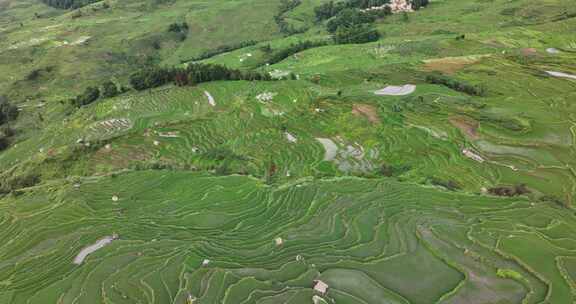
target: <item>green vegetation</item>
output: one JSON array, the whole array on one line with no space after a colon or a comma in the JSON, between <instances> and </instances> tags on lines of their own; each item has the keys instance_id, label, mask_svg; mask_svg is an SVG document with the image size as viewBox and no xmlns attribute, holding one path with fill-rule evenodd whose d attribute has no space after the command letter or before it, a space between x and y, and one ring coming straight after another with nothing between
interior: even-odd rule
<instances>
[{"instance_id":1,"label":"green vegetation","mask_svg":"<svg viewBox=\"0 0 576 304\"><path fill-rule=\"evenodd\" d=\"M101 1L99 0L42 0L43 3L50 6L61 9L76 9L87 5L96 2Z\"/></svg>"},{"instance_id":2,"label":"green vegetation","mask_svg":"<svg viewBox=\"0 0 576 304\"><path fill-rule=\"evenodd\" d=\"M273 64L278 63L289 57L293 55L301 52L305 50L318 47L327 45L329 43L322 41L300 41L296 43L289 46L273 52L272 53L267 61L268 64Z\"/></svg>"},{"instance_id":3,"label":"green vegetation","mask_svg":"<svg viewBox=\"0 0 576 304\"><path fill-rule=\"evenodd\" d=\"M258 42L251 40L233 44L220 46L214 49L205 51L203 53L192 59L182 61L182 63L190 62L195 61L199 61L213 57L217 55L229 52L251 46L258 44L256 43Z\"/></svg>"},{"instance_id":4,"label":"green vegetation","mask_svg":"<svg viewBox=\"0 0 576 304\"><path fill-rule=\"evenodd\" d=\"M6 97L0 95L0 151L6 150L10 145L10 138L15 135L15 131L8 125L11 121L15 120L18 116L18 110L16 106L12 105Z\"/></svg>"},{"instance_id":5,"label":"green vegetation","mask_svg":"<svg viewBox=\"0 0 576 304\"><path fill-rule=\"evenodd\" d=\"M100 96L100 91L98 88L92 87L88 87L83 93L79 95L73 100L73 104L79 107L87 105L92 103L97 100Z\"/></svg>"},{"instance_id":6,"label":"green vegetation","mask_svg":"<svg viewBox=\"0 0 576 304\"><path fill-rule=\"evenodd\" d=\"M280 4L278 9L278 13L273 17L278 27L280 32L286 35L292 35L305 32L308 28L297 28L293 25L287 22L285 16L288 12L292 11L300 5L302 4L301 0L280 0Z\"/></svg>"},{"instance_id":7,"label":"green vegetation","mask_svg":"<svg viewBox=\"0 0 576 304\"><path fill-rule=\"evenodd\" d=\"M482 96L486 96L486 88L480 85L476 85L476 86L460 81L450 78L450 77L438 74L432 74L426 76L426 82L433 84L438 84L446 86L456 91L462 92L471 95Z\"/></svg>"},{"instance_id":8,"label":"green vegetation","mask_svg":"<svg viewBox=\"0 0 576 304\"><path fill-rule=\"evenodd\" d=\"M254 72L244 72L239 70L231 69L221 65L205 64L191 64L183 68L152 68L144 69L135 73L130 76L130 83L133 88L139 91L157 87L171 83L181 86L189 85L193 85L205 82L224 80L249 80L256 81L263 80L268 81L272 80L271 75ZM89 97L99 97L94 95L89 95Z\"/></svg>"},{"instance_id":9,"label":"green vegetation","mask_svg":"<svg viewBox=\"0 0 576 304\"><path fill-rule=\"evenodd\" d=\"M0 0L0 97L0 134L0 304L83 303L226 304L377 303L425 304L486 303L572 303L576 301L575 133L576 49L574 0L409 1L415 11L397 12L382 6L389 0L308 1L232 0L107 0L76 8L67 1L51 6L37 0ZM313 290L318 279L329 286L326 295Z\"/></svg>"},{"instance_id":10,"label":"green vegetation","mask_svg":"<svg viewBox=\"0 0 576 304\"><path fill-rule=\"evenodd\" d=\"M380 33L372 27L368 25L352 25L348 26L339 26L333 36L334 42L338 44L343 44L364 43L376 41L380 38Z\"/></svg>"},{"instance_id":11,"label":"green vegetation","mask_svg":"<svg viewBox=\"0 0 576 304\"><path fill-rule=\"evenodd\" d=\"M3 125L17 118L18 114L18 110L17 107L9 102L8 98L4 97L5 96L0 96L0 125Z\"/></svg>"},{"instance_id":12,"label":"green vegetation","mask_svg":"<svg viewBox=\"0 0 576 304\"><path fill-rule=\"evenodd\" d=\"M355 10L364 9L372 7L378 7L391 2L390 0L351 0L335 1L331 0L313 9L315 13L317 21L329 19L336 16L344 11L352 9Z\"/></svg>"},{"instance_id":13,"label":"green vegetation","mask_svg":"<svg viewBox=\"0 0 576 304\"><path fill-rule=\"evenodd\" d=\"M168 31L174 33L178 36L178 40L182 41L186 39L188 34L189 28L188 24L185 22L181 22L183 23L173 23L169 25Z\"/></svg>"}]
</instances>

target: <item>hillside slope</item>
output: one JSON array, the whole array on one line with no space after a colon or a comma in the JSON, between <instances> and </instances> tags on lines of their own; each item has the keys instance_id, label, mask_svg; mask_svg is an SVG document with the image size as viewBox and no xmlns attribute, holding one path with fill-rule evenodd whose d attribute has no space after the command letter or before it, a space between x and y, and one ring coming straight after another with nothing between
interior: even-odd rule
<instances>
[{"instance_id":1,"label":"hillside slope","mask_svg":"<svg viewBox=\"0 0 576 304\"><path fill-rule=\"evenodd\" d=\"M391 14L379 13L367 23L347 25L332 33L330 24L352 22L335 13L326 19L316 17L325 0L279 1L262 0L166 1L140 0L94 2L78 9L59 9L31 0L0 0L0 70L0 132L0 276L0 303L526 303L575 303L576 287L575 197L576 193L576 107L576 10L571 0L437 0L414 12ZM347 16L366 17L360 12L379 2L353 1ZM353 33L376 41L344 44L336 36ZM226 77L202 70L206 63L226 66ZM329 286L326 294L313 290L318 279ZM136 88L134 75L142 75L145 90ZM272 75L258 81L237 75Z\"/></svg>"}]
</instances>

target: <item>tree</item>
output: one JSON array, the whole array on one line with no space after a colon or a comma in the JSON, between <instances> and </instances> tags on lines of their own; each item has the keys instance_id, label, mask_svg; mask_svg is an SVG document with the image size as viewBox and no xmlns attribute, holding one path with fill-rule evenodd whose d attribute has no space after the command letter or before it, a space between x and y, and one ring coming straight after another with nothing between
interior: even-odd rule
<instances>
[{"instance_id":1,"label":"tree","mask_svg":"<svg viewBox=\"0 0 576 304\"><path fill-rule=\"evenodd\" d=\"M262 46L259 48L263 53L269 54L273 52L273 50L271 46L269 45L271 44L267 44Z\"/></svg>"},{"instance_id":2,"label":"tree","mask_svg":"<svg viewBox=\"0 0 576 304\"><path fill-rule=\"evenodd\" d=\"M110 80L104 82L101 87L101 96L104 98L108 98L117 96L120 92L114 82Z\"/></svg>"},{"instance_id":3,"label":"tree","mask_svg":"<svg viewBox=\"0 0 576 304\"><path fill-rule=\"evenodd\" d=\"M183 23L174 23L169 25L168 32L170 32L175 33L178 40L183 41L186 39L188 34L189 28L188 24L185 22L181 22Z\"/></svg>"},{"instance_id":4,"label":"tree","mask_svg":"<svg viewBox=\"0 0 576 304\"><path fill-rule=\"evenodd\" d=\"M345 9L340 12L332 19L327 23L326 28L330 33L334 33L340 26L350 27L354 25L372 23L375 21L375 16L361 11L357 9Z\"/></svg>"},{"instance_id":5,"label":"tree","mask_svg":"<svg viewBox=\"0 0 576 304\"><path fill-rule=\"evenodd\" d=\"M268 64L274 64L279 62L289 57L290 56L308 49L327 45L327 42L323 41L312 41L308 40L306 41L300 41L276 52L272 54L268 60Z\"/></svg>"},{"instance_id":6,"label":"tree","mask_svg":"<svg viewBox=\"0 0 576 304\"><path fill-rule=\"evenodd\" d=\"M412 0L412 5L413 9L417 10L428 5L429 4L429 0Z\"/></svg>"},{"instance_id":7,"label":"tree","mask_svg":"<svg viewBox=\"0 0 576 304\"><path fill-rule=\"evenodd\" d=\"M189 28L188 24L185 22L181 22L183 23L173 23L169 25L168 31L171 32L175 32L179 33L184 32L188 32Z\"/></svg>"},{"instance_id":8,"label":"tree","mask_svg":"<svg viewBox=\"0 0 576 304\"><path fill-rule=\"evenodd\" d=\"M40 0L44 3L49 6L60 9L76 9L99 1L101 0Z\"/></svg>"},{"instance_id":9,"label":"tree","mask_svg":"<svg viewBox=\"0 0 576 304\"><path fill-rule=\"evenodd\" d=\"M319 21L329 19L335 16L340 12L345 9L353 8L358 9L366 9L372 7L379 7L390 3L390 0L347 0L343 1L337 1L339 2L331 1L327 2L317 7L315 7L314 11L316 16L316 20Z\"/></svg>"},{"instance_id":10,"label":"tree","mask_svg":"<svg viewBox=\"0 0 576 304\"><path fill-rule=\"evenodd\" d=\"M79 107L84 106L90 104L95 101L100 97L100 91L95 87L87 87L84 92L76 97L73 101L74 104Z\"/></svg>"},{"instance_id":11,"label":"tree","mask_svg":"<svg viewBox=\"0 0 576 304\"><path fill-rule=\"evenodd\" d=\"M9 139L5 136L1 134L0 135L0 151L3 151L7 149L10 145Z\"/></svg>"},{"instance_id":12,"label":"tree","mask_svg":"<svg viewBox=\"0 0 576 304\"><path fill-rule=\"evenodd\" d=\"M0 96L0 125L2 125L8 122L16 119L18 115L18 108L10 103L6 97L2 96Z\"/></svg>"},{"instance_id":13,"label":"tree","mask_svg":"<svg viewBox=\"0 0 576 304\"><path fill-rule=\"evenodd\" d=\"M368 24L357 24L359 25L345 26L340 26L332 36L335 43L340 44L356 44L365 43L369 42L376 41L380 38L380 34L372 25Z\"/></svg>"},{"instance_id":14,"label":"tree","mask_svg":"<svg viewBox=\"0 0 576 304\"><path fill-rule=\"evenodd\" d=\"M8 126L4 126L0 128L0 151L6 150L10 145L10 138L15 135L15 131L9 127Z\"/></svg>"},{"instance_id":15,"label":"tree","mask_svg":"<svg viewBox=\"0 0 576 304\"><path fill-rule=\"evenodd\" d=\"M139 91L161 86L169 83L173 83L180 86L197 84L205 82L224 80L258 80L269 81L274 79L267 73L261 73L253 71L245 72L220 65L212 64L190 64L185 68L159 68L159 67L143 69L135 73L130 76L130 84L134 89Z\"/></svg>"}]
</instances>

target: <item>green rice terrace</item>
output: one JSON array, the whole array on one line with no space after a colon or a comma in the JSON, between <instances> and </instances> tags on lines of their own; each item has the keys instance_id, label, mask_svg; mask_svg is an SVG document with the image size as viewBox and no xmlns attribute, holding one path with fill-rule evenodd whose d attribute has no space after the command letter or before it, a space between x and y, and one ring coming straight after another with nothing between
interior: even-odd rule
<instances>
[{"instance_id":1,"label":"green rice terrace","mask_svg":"<svg viewBox=\"0 0 576 304\"><path fill-rule=\"evenodd\" d=\"M0 304L144 304L329 304L433 304L576 304L576 7L571 0L0 0Z\"/></svg>"}]
</instances>

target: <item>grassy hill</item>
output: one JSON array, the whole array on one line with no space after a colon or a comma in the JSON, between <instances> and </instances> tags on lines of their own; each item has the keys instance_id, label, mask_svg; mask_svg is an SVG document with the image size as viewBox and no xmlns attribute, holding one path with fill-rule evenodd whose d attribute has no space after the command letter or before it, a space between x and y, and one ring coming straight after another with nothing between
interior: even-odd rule
<instances>
[{"instance_id":1,"label":"grassy hill","mask_svg":"<svg viewBox=\"0 0 576 304\"><path fill-rule=\"evenodd\" d=\"M576 191L575 131L576 65L576 9L570 0L437 0L421 10L378 18L373 26L382 34L379 40L361 44L334 44L324 22L316 21L313 8L329 1L305 0L287 12L279 10L280 1L260 0L168 1L150 0L100 1L78 9L58 10L35 0L0 0L0 71L0 93L19 109L18 118L3 125L10 128L9 147L0 153L0 299L2 303L302 303L324 303L574 303L576 291L575 195ZM215 81L186 86L169 85L138 91L130 88L130 74L146 68L189 66L194 58L235 69L284 76L278 81ZM88 87L110 80L124 89L121 94L79 107L68 101ZM329 284L328 294L320 295L313 290L315 279ZM304 40L316 45L293 53L288 51ZM295 33L281 32L277 14ZM171 24L187 24L184 32L169 31ZM287 53L284 59L270 65L275 54ZM89 252L79 263L73 263L84 252Z\"/></svg>"}]
</instances>

